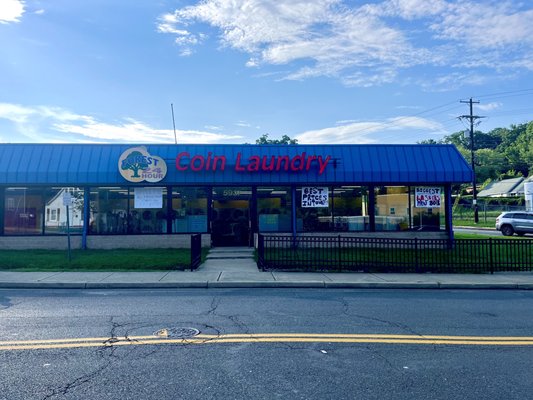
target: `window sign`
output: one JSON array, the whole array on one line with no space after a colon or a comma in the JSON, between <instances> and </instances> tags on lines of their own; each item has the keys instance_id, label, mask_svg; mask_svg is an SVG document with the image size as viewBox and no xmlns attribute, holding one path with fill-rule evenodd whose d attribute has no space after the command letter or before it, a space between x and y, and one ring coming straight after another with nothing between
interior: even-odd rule
<instances>
[{"instance_id":1,"label":"window sign","mask_svg":"<svg viewBox=\"0 0 533 400\"><path fill-rule=\"evenodd\" d=\"M302 200L301 198L303 208L320 207L328 207L328 202L329 194L328 187L303 187L302 190Z\"/></svg>"},{"instance_id":2,"label":"window sign","mask_svg":"<svg viewBox=\"0 0 533 400\"><path fill-rule=\"evenodd\" d=\"M148 187L142 188L134 188L134 208L148 208L159 209L163 207L163 188L159 187L154 188Z\"/></svg>"},{"instance_id":3,"label":"window sign","mask_svg":"<svg viewBox=\"0 0 533 400\"><path fill-rule=\"evenodd\" d=\"M420 208L440 208L441 204L441 187L415 187L415 197L416 201L415 203L415 207Z\"/></svg>"}]
</instances>

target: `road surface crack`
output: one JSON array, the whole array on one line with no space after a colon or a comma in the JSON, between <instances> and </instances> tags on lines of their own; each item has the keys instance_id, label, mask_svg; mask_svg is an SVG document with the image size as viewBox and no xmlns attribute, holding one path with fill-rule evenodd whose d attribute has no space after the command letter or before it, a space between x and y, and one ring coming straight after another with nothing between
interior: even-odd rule
<instances>
[{"instance_id":1,"label":"road surface crack","mask_svg":"<svg viewBox=\"0 0 533 400\"><path fill-rule=\"evenodd\" d=\"M98 376L102 374L113 364L113 360L118 358L115 354L117 347L111 345L119 340L116 334L117 329L121 328L130 324L120 324L113 321L114 317L112 315L109 321L112 325L109 337L108 339L102 342L102 347L96 348L96 354L105 360L104 364L92 372L85 374L61 386L47 389L52 392L44 396L41 400L47 400L57 396L63 396L75 389L89 383Z\"/></svg>"}]
</instances>

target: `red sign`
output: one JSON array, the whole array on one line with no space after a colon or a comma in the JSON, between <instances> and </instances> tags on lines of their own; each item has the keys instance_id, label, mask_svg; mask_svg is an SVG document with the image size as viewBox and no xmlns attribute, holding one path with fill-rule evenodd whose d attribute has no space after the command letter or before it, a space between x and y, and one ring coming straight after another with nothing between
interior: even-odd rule
<instances>
[{"instance_id":1,"label":"red sign","mask_svg":"<svg viewBox=\"0 0 533 400\"><path fill-rule=\"evenodd\" d=\"M290 157L286 155L270 156L263 156L253 155L244 160L240 151L237 155L234 167L235 172L268 172L291 171L295 172L308 171L315 165L318 169L319 176L323 173L328 164L332 156L325 157L313 155L307 155L306 152ZM191 158L190 153L186 152L180 152L176 158L176 168L180 171L224 171L227 163L227 159L225 155L218 156L209 151L207 157L200 155L196 155Z\"/></svg>"}]
</instances>

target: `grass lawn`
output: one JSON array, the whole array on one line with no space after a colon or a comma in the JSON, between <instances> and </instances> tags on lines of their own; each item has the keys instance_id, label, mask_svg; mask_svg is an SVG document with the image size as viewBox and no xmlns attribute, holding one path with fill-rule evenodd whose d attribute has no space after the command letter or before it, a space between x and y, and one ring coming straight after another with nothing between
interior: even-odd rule
<instances>
[{"instance_id":1,"label":"grass lawn","mask_svg":"<svg viewBox=\"0 0 533 400\"><path fill-rule=\"evenodd\" d=\"M478 223L476 224L473 219L454 219L453 222L453 226L456 227L469 227L490 228L495 228L495 218L490 219L490 218L485 221L484 219L480 218Z\"/></svg>"},{"instance_id":2,"label":"grass lawn","mask_svg":"<svg viewBox=\"0 0 533 400\"><path fill-rule=\"evenodd\" d=\"M0 270L35 272L36 271L74 271L78 272L99 271L148 271L182 269L188 268L190 264L190 249L119 249L115 250L72 250L72 261L68 261L67 251L53 250L0 250ZM204 259L208 250L204 249L202 258Z\"/></svg>"},{"instance_id":3,"label":"grass lawn","mask_svg":"<svg viewBox=\"0 0 533 400\"><path fill-rule=\"evenodd\" d=\"M273 268L308 270L360 270L371 272L418 272L418 270L436 272L472 273L489 272L493 268L497 270L533 270L533 242L532 238L508 237L496 237L489 241L489 236L478 234L460 233L455 235L456 241L453 248L437 247L429 242L425 246L421 243L417 249L405 247L391 248L389 244L376 242L372 244L338 248L325 247L271 248L265 249L265 263Z\"/></svg>"}]
</instances>

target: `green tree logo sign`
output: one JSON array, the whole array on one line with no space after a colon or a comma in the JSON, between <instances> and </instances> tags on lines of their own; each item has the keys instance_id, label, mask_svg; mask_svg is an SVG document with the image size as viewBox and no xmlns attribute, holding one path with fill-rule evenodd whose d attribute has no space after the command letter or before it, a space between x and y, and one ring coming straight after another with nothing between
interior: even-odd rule
<instances>
[{"instance_id":1,"label":"green tree logo sign","mask_svg":"<svg viewBox=\"0 0 533 400\"><path fill-rule=\"evenodd\" d=\"M150 154L144 146L131 148L123 152L118 161L118 168L120 173L127 181L136 183L144 181L149 182L159 182L166 176L167 168L165 161L161 158Z\"/></svg>"}]
</instances>

